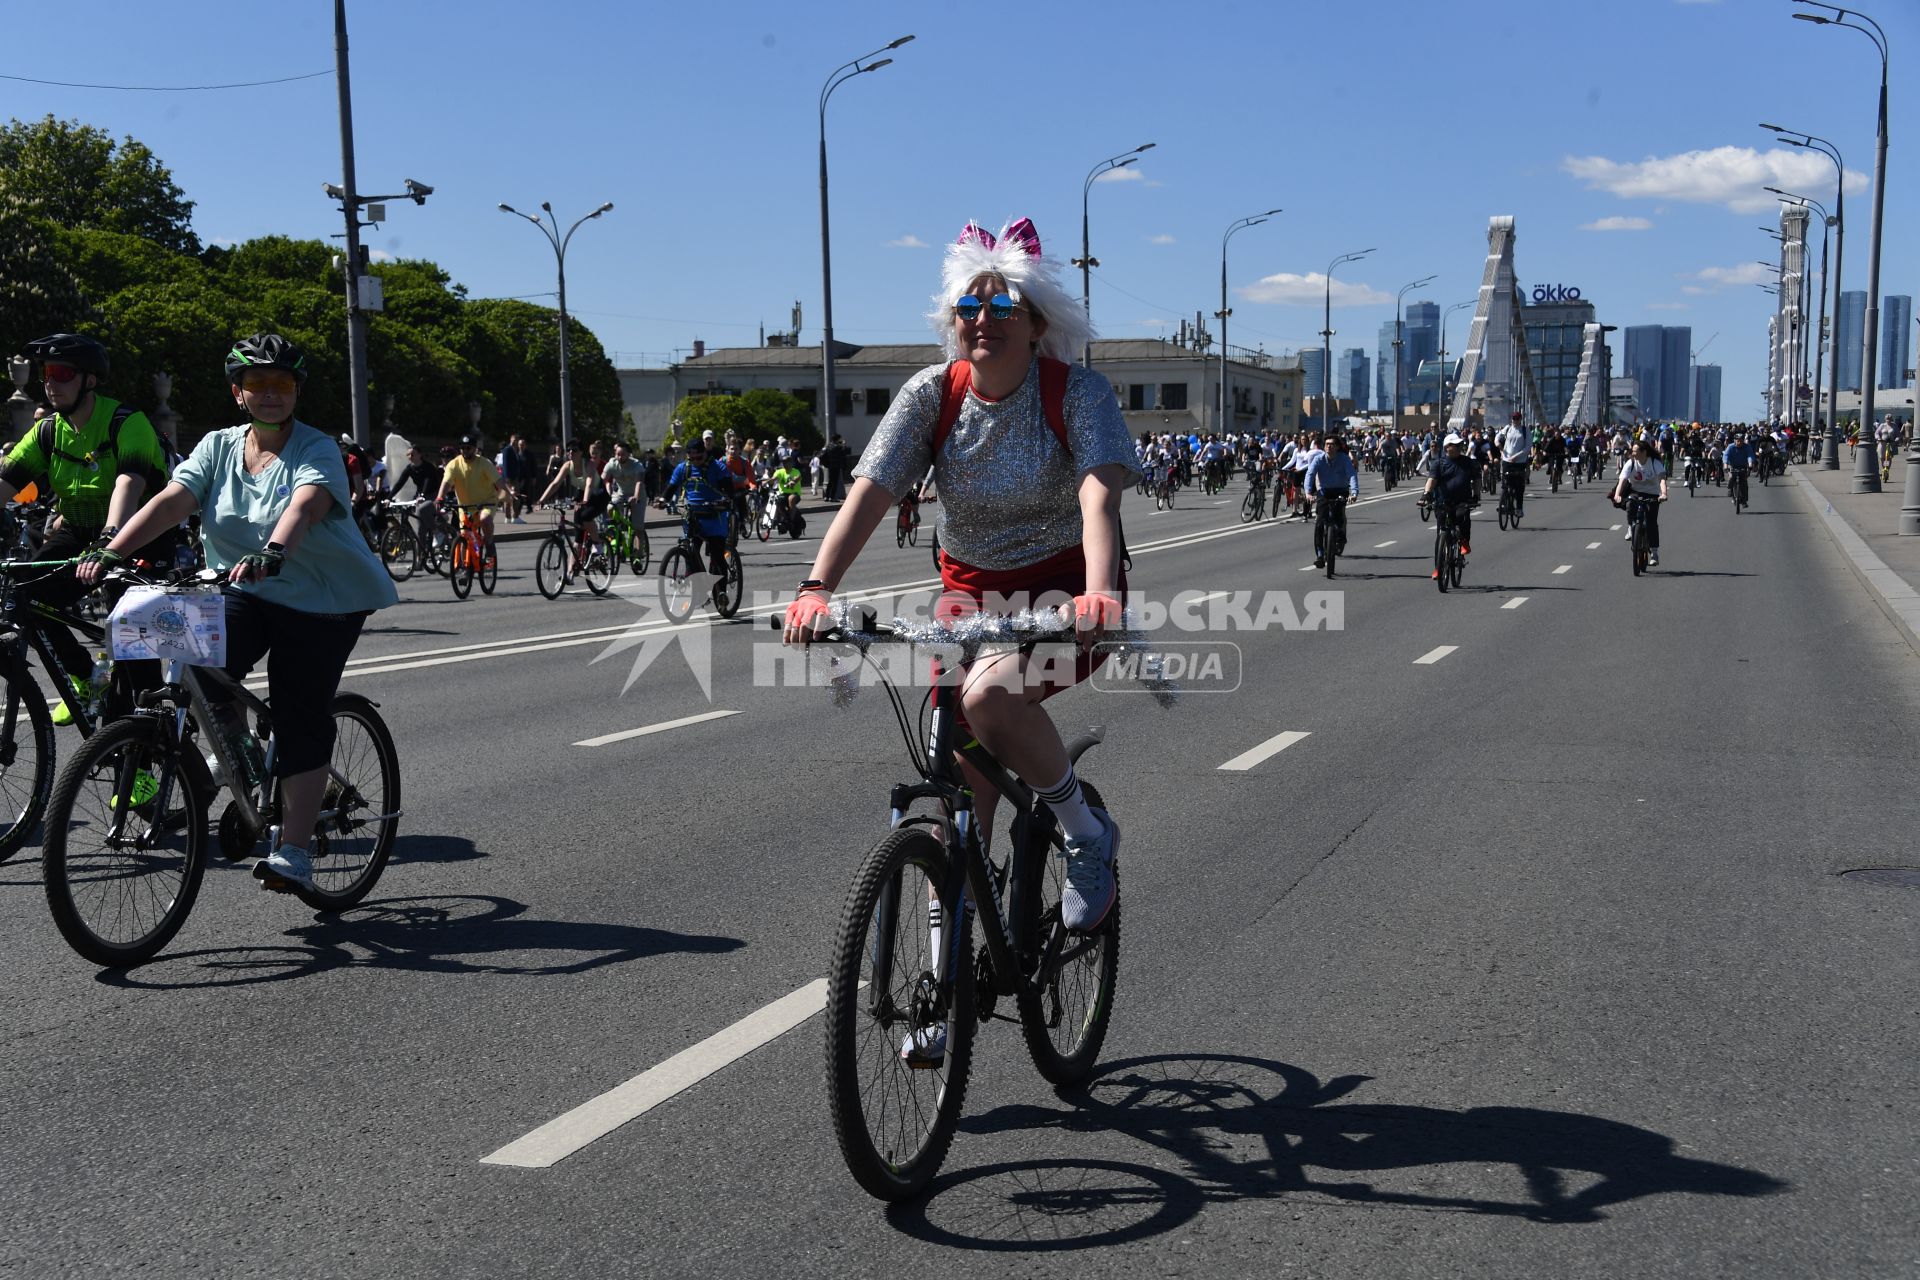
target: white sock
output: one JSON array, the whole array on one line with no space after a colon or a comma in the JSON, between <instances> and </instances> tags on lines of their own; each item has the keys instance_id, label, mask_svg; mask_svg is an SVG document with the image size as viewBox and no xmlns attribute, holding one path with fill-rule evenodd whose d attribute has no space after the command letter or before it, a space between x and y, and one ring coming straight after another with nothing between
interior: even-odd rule
<instances>
[{"instance_id":1,"label":"white sock","mask_svg":"<svg viewBox=\"0 0 1920 1280\"><path fill-rule=\"evenodd\" d=\"M1036 788L1036 794L1052 811L1063 833L1070 839L1091 839L1099 836L1103 829L1101 822L1086 804L1082 790L1070 764L1064 777L1052 786Z\"/></svg>"}]
</instances>

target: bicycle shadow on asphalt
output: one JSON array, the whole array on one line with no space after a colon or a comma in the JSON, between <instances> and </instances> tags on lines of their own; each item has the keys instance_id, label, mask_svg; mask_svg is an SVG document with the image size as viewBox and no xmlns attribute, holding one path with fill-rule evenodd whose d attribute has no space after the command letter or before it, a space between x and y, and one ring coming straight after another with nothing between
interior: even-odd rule
<instances>
[{"instance_id":1,"label":"bicycle shadow on asphalt","mask_svg":"<svg viewBox=\"0 0 1920 1280\"><path fill-rule=\"evenodd\" d=\"M446 863L476 860L489 856L470 839L452 836L419 834L398 836L393 843L391 861L395 863Z\"/></svg>"},{"instance_id":2,"label":"bicycle shadow on asphalt","mask_svg":"<svg viewBox=\"0 0 1920 1280\"><path fill-rule=\"evenodd\" d=\"M942 1174L922 1198L889 1209L892 1225L915 1238L967 1248L1029 1252L1097 1248L1162 1234L1190 1221L1209 1205L1284 1199L1291 1205L1473 1213L1558 1225L1603 1222L1608 1207L1656 1195L1764 1196L1787 1191L1792 1184L1762 1172L1676 1154L1674 1139L1645 1128L1574 1112L1497 1105L1457 1110L1425 1106L1336 1103L1372 1079L1350 1074L1323 1082L1302 1068L1263 1058L1224 1054L1146 1056L1106 1064L1082 1091L1061 1094L1065 1108L1012 1104L960 1123L969 1135L1057 1130L1073 1134L1123 1134L1152 1147L1154 1164L1101 1159L1025 1160ZM1519 1176L1525 1195L1501 1194L1513 1180L1488 1166L1506 1166Z\"/></svg>"},{"instance_id":3,"label":"bicycle shadow on asphalt","mask_svg":"<svg viewBox=\"0 0 1920 1280\"><path fill-rule=\"evenodd\" d=\"M743 940L724 936L690 934L635 925L524 918L528 905L495 895L466 894L375 900L285 931L298 945L207 949L166 954L139 968L99 974L100 982L123 987L171 989L248 985L307 977L345 969L368 968L446 974L543 977L569 975L668 954L720 954L745 947ZM164 981L167 966L192 965L187 976Z\"/></svg>"}]
</instances>

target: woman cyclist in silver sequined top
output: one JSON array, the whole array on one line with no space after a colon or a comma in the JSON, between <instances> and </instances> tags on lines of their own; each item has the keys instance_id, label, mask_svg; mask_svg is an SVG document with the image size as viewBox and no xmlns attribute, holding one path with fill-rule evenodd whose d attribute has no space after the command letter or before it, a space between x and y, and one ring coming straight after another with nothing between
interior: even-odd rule
<instances>
[{"instance_id":1,"label":"woman cyclist in silver sequined top","mask_svg":"<svg viewBox=\"0 0 1920 1280\"><path fill-rule=\"evenodd\" d=\"M786 640L800 643L819 625L832 593L875 528L931 468L941 498L938 531L945 599L978 604L989 595L1015 609L1072 602L1083 646L1072 675L1048 669L1045 657L1010 654L976 662L963 679L960 701L965 723L989 750L1034 787L1058 818L1065 838L1068 886L1062 902L1068 928L1098 928L1116 896L1111 866L1119 832L1111 816L1087 805L1043 699L1090 674L1099 661L1087 651L1101 633L1119 625L1123 590L1118 515L1122 494L1141 474L1132 443L1108 379L1075 363L1092 334L1081 306L1060 287L1058 264L1043 255L1033 224L1023 218L994 235L970 223L945 254L942 285L929 315L951 359L917 373L894 399L854 472L856 480L787 616ZM1041 371L1045 361L1064 362L1063 442L1049 421ZM981 831L991 833L996 794L969 768ZM936 452L934 445L950 386L965 385L964 400Z\"/></svg>"}]
</instances>

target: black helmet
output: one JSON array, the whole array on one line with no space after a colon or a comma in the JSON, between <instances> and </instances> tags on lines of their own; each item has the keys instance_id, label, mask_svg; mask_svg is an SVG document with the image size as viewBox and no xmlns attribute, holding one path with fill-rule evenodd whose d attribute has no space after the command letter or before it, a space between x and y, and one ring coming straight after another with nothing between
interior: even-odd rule
<instances>
[{"instance_id":1,"label":"black helmet","mask_svg":"<svg viewBox=\"0 0 1920 1280\"><path fill-rule=\"evenodd\" d=\"M472 447L477 447L479 442L477 436L470 433L461 435L460 444L461 448Z\"/></svg>"},{"instance_id":2,"label":"black helmet","mask_svg":"<svg viewBox=\"0 0 1920 1280\"><path fill-rule=\"evenodd\" d=\"M256 334L235 342L227 355L225 365L230 382L236 384L245 370L251 368L276 368L292 373L297 383L303 383L306 375L304 352L278 334Z\"/></svg>"},{"instance_id":3,"label":"black helmet","mask_svg":"<svg viewBox=\"0 0 1920 1280\"><path fill-rule=\"evenodd\" d=\"M106 347L93 338L70 333L58 333L27 343L20 354L35 362L44 364L49 361L70 364L82 372L104 377L109 371L109 359Z\"/></svg>"}]
</instances>

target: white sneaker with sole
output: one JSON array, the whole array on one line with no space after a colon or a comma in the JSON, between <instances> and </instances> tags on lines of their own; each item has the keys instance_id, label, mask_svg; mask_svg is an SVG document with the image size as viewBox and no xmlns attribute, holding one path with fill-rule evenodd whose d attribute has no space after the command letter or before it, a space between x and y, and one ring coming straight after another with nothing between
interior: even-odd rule
<instances>
[{"instance_id":1,"label":"white sneaker with sole","mask_svg":"<svg viewBox=\"0 0 1920 1280\"><path fill-rule=\"evenodd\" d=\"M1084 932L1095 930L1103 923L1117 898L1117 882L1113 868L1119 841L1118 825L1104 810L1091 810L1102 823L1102 834L1087 840L1068 839L1065 843L1066 881L1062 891L1061 908L1063 922L1069 930Z\"/></svg>"},{"instance_id":2,"label":"white sneaker with sole","mask_svg":"<svg viewBox=\"0 0 1920 1280\"><path fill-rule=\"evenodd\" d=\"M255 864L254 874L266 888L284 890L292 885L311 890L315 887L312 860L308 851L302 848L283 844L267 857Z\"/></svg>"}]
</instances>

